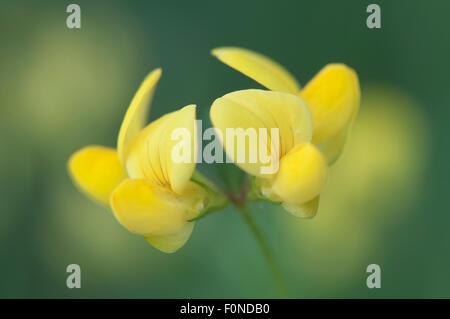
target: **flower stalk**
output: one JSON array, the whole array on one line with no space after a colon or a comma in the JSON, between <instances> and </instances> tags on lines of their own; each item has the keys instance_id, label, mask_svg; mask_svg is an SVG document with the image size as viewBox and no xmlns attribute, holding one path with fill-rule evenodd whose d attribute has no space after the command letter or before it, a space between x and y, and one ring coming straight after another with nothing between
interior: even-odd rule
<instances>
[{"instance_id":1,"label":"flower stalk","mask_svg":"<svg viewBox=\"0 0 450 319\"><path fill-rule=\"evenodd\" d=\"M263 233L257 224L250 209L247 204L243 204L245 205L235 206L251 230L260 246L267 261L276 284L279 297L282 298L287 298L288 296L286 286L284 282L282 277L281 272L276 261L268 244L264 237Z\"/></svg>"},{"instance_id":2,"label":"flower stalk","mask_svg":"<svg viewBox=\"0 0 450 319\"><path fill-rule=\"evenodd\" d=\"M288 296L286 286L275 258L261 230L254 219L252 212L248 204L248 199L252 200L250 196L251 194L251 178L248 174L244 180L237 195L230 192L225 193L229 200L240 214L252 232L261 248L269 266L277 288L278 296L281 298L287 298Z\"/></svg>"}]
</instances>

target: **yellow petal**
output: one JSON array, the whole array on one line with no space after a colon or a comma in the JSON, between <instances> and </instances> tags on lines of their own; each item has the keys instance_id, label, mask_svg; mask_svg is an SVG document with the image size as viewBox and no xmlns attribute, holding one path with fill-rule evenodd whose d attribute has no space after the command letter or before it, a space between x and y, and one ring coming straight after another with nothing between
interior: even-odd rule
<instances>
[{"instance_id":1,"label":"yellow petal","mask_svg":"<svg viewBox=\"0 0 450 319\"><path fill-rule=\"evenodd\" d=\"M119 161L118 155L115 149L99 146L89 146L80 150L72 155L69 160L68 165L69 172L76 185L86 194L96 200L104 204L108 205L110 196L115 187L126 178L126 173Z\"/></svg>"},{"instance_id":2,"label":"yellow petal","mask_svg":"<svg viewBox=\"0 0 450 319\"><path fill-rule=\"evenodd\" d=\"M281 204L284 209L293 215L297 217L304 218L313 218L316 214L318 210L319 202L319 196L317 196L317 197L310 201L301 205L284 202Z\"/></svg>"},{"instance_id":3,"label":"yellow petal","mask_svg":"<svg viewBox=\"0 0 450 319\"><path fill-rule=\"evenodd\" d=\"M188 224L188 220L193 218L198 215L198 208L202 206L202 198L194 198L181 196L176 194L169 189L152 183L144 179L127 179L120 184L113 192L111 198L111 206L117 219L125 228L134 233L145 236L166 236L175 234Z\"/></svg>"},{"instance_id":4,"label":"yellow petal","mask_svg":"<svg viewBox=\"0 0 450 319\"><path fill-rule=\"evenodd\" d=\"M248 76L267 88L273 91L284 92L295 94L299 93L300 87L297 81L289 72L276 62L267 57L255 52L245 49L234 47L223 47L212 50L212 54L218 58L222 62Z\"/></svg>"},{"instance_id":5,"label":"yellow petal","mask_svg":"<svg viewBox=\"0 0 450 319\"><path fill-rule=\"evenodd\" d=\"M167 114L150 124L138 134L138 135L130 144L126 164L127 170L131 178L145 178L150 181L159 185L168 187L180 195L189 181L195 169L195 157L197 150L197 143L195 117L195 105L188 105L180 110ZM174 153L181 155L186 155L186 158L174 158ZM182 134L177 137L177 133Z\"/></svg>"},{"instance_id":6,"label":"yellow petal","mask_svg":"<svg viewBox=\"0 0 450 319\"><path fill-rule=\"evenodd\" d=\"M171 253L175 252L183 246L184 246L190 237L194 227L195 222L190 222L184 226L178 231L174 234L162 236L149 236L145 238L151 245L160 250L166 253Z\"/></svg>"},{"instance_id":7,"label":"yellow petal","mask_svg":"<svg viewBox=\"0 0 450 319\"><path fill-rule=\"evenodd\" d=\"M312 142L318 144L336 136L352 121L356 114L359 107L360 99L360 93L359 82L356 73L350 68L342 64L329 64L322 69L304 88L299 95L306 101L311 111L314 127Z\"/></svg>"},{"instance_id":8,"label":"yellow petal","mask_svg":"<svg viewBox=\"0 0 450 319\"><path fill-rule=\"evenodd\" d=\"M283 202L294 204L304 204L312 200L319 195L325 184L327 173L327 165L320 151L313 144L304 144L298 146L281 159L280 169L273 182L271 190L273 193L280 197Z\"/></svg>"},{"instance_id":9,"label":"yellow petal","mask_svg":"<svg viewBox=\"0 0 450 319\"><path fill-rule=\"evenodd\" d=\"M138 134L144 126L148 115L154 91L162 72L160 68L158 68L149 73L142 83L132 100L130 105L127 110L118 135L118 140L117 147L121 163L124 165L127 152L127 147L131 140L138 135Z\"/></svg>"},{"instance_id":10,"label":"yellow petal","mask_svg":"<svg viewBox=\"0 0 450 319\"><path fill-rule=\"evenodd\" d=\"M309 109L303 100L292 94L252 89L233 92L215 100L210 111L211 120L215 128L220 129L222 133L222 142L228 155L238 166L251 175L265 177L261 172L261 167L268 166L267 162L263 163L259 153L260 142L267 148L267 155L271 156L271 161L279 159L296 145L310 141L312 132L312 122ZM230 135L227 139L227 129L238 129L239 127L245 131L249 129L254 130L253 143L250 138L246 138L246 142L239 144L236 135ZM238 153L245 154L245 163L238 163ZM267 140L260 135L259 129L265 129L267 133ZM278 140L272 135L272 129L278 129ZM257 162L251 163L251 156L255 151ZM271 152L272 146L275 152Z\"/></svg>"}]
</instances>

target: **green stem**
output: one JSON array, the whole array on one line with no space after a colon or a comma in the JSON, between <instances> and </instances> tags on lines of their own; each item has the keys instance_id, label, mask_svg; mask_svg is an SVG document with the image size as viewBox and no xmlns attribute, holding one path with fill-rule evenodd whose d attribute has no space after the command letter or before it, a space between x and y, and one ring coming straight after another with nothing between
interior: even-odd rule
<instances>
[{"instance_id":1,"label":"green stem","mask_svg":"<svg viewBox=\"0 0 450 319\"><path fill-rule=\"evenodd\" d=\"M285 284L282 278L281 273L273 255L264 237L253 216L251 211L247 205L240 205L236 207L244 218L247 224L250 228L255 236L262 249L265 256L268 262L275 281L277 286L280 298L287 298L287 292Z\"/></svg>"}]
</instances>

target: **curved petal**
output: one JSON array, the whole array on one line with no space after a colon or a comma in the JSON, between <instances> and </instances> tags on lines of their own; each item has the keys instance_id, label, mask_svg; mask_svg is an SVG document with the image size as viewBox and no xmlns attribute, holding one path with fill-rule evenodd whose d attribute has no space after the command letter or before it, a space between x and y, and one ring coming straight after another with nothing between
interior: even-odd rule
<instances>
[{"instance_id":1,"label":"curved petal","mask_svg":"<svg viewBox=\"0 0 450 319\"><path fill-rule=\"evenodd\" d=\"M122 182L127 176L119 161L118 155L115 149L99 146L88 146L78 151L71 156L68 163L69 172L76 185L86 194L96 200L104 204L108 205L110 195L114 188Z\"/></svg>"},{"instance_id":2,"label":"curved petal","mask_svg":"<svg viewBox=\"0 0 450 319\"><path fill-rule=\"evenodd\" d=\"M356 73L350 68L342 64L329 64L322 69L304 88L299 95L306 101L311 111L314 127L313 136L312 140L314 144L319 144L330 138L334 137L348 125L352 121L356 114L359 107L360 99L360 93L359 82Z\"/></svg>"},{"instance_id":3,"label":"curved petal","mask_svg":"<svg viewBox=\"0 0 450 319\"><path fill-rule=\"evenodd\" d=\"M138 135L138 134L144 126L148 115L154 91L157 83L163 71L159 68L149 73L142 83L132 100L130 105L127 110L118 135L118 140L117 147L121 163L124 165L127 152L127 147L131 140Z\"/></svg>"},{"instance_id":4,"label":"curved petal","mask_svg":"<svg viewBox=\"0 0 450 319\"><path fill-rule=\"evenodd\" d=\"M153 246L163 252L168 253L174 253L183 246L184 246L190 237L194 227L195 222L189 222L174 234L162 236L151 236L145 237L148 242Z\"/></svg>"},{"instance_id":5,"label":"curved petal","mask_svg":"<svg viewBox=\"0 0 450 319\"><path fill-rule=\"evenodd\" d=\"M319 195L325 185L327 173L327 165L320 151L313 144L305 144L298 146L281 159L280 169L273 182L271 187L271 191L278 196L284 202L292 204L304 204L312 200Z\"/></svg>"},{"instance_id":6,"label":"curved petal","mask_svg":"<svg viewBox=\"0 0 450 319\"><path fill-rule=\"evenodd\" d=\"M175 234L188 224L188 220L196 216L198 207L202 203L194 202L194 198L185 198L177 195L167 188L154 184L144 179L127 179L120 184L113 192L111 198L111 206L117 219L125 228L134 233L145 236L166 236Z\"/></svg>"},{"instance_id":7,"label":"curved petal","mask_svg":"<svg viewBox=\"0 0 450 319\"><path fill-rule=\"evenodd\" d=\"M188 183L195 169L195 157L197 150L197 145L195 115L196 105L188 105L180 110L167 114L150 124L144 129L139 134L130 144L126 164L127 170L131 178L145 178L150 181L159 185L168 187L180 195Z\"/></svg>"},{"instance_id":8,"label":"curved petal","mask_svg":"<svg viewBox=\"0 0 450 319\"><path fill-rule=\"evenodd\" d=\"M319 196L317 196L317 197L310 201L301 205L284 202L281 204L284 209L288 212L297 217L304 218L313 218L317 213L319 205Z\"/></svg>"},{"instance_id":9,"label":"curved petal","mask_svg":"<svg viewBox=\"0 0 450 319\"><path fill-rule=\"evenodd\" d=\"M260 155L260 148L267 148L267 155L271 157L271 161L277 161L287 153L296 145L310 141L312 133L312 121L310 111L303 100L292 94L252 89L233 92L215 100L210 111L211 120L215 128L222 132L222 142L229 157L242 169L251 175L265 177L260 168L268 165ZM252 143L250 138L246 138L245 143L240 144L236 131L240 128L250 135L252 129L255 133ZM239 154L244 154L245 162L239 163ZM257 161L251 161L251 155L257 153ZM267 134L262 135L259 129L264 129ZM235 129L235 134L229 130L227 135L227 129ZM278 136L271 133L278 133Z\"/></svg>"},{"instance_id":10,"label":"curved petal","mask_svg":"<svg viewBox=\"0 0 450 319\"><path fill-rule=\"evenodd\" d=\"M224 63L253 79L270 90L274 91L298 94L300 87L297 81L289 72L276 62L261 54L245 49L234 47L221 47L212 50L212 54Z\"/></svg>"}]
</instances>

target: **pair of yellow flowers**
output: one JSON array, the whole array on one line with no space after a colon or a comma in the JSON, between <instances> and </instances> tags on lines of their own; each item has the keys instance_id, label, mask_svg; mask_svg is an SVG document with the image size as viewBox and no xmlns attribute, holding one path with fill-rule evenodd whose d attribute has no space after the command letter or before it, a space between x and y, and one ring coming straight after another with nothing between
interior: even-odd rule
<instances>
[{"instance_id":1,"label":"pair of yellow flowers","mask_svg":"<svg viewBox=\"0 0 450 319\"><path fill-rule=\"evenodd\" d=\"M216 100L211 107L210 115L214 127L223 131L227 128L265 128L270 132L273 127L279 129L279 169L275 174L265 175L260 174L261 163L237 163L238 166L253 177L251 189L253 196L279 203L288 211L299 217L312 217L316 214L320 194L325 184L328 166L340 155L350 127L359 107L360 93L358 78L353 70L342 64L328 64L302 90L292 75L281 66L263 55L241 48L226 47L213 50L213 55L226 64L258 82L271 91L253 89L232 92ZM110 206L117 220L131 232L144 236L150 244L162 251L169 253L180 249L190 237L197 217L224 206L224 199L207 180L195 172L195 151L189 163L172 161L172 149L177 142L171 138L172 131L181 128L188 130L192 136L196 136L195 105L189 105L177 111L167 114L145 126L154 90L161 75L161 69L156 69L147 76L136 93L126 113L118 135L117 150L101 146L88 146L73 154L69 161L69 171L74 181L82 191L94 199ZM191 141L191 149L197 150L197 141L195 137ZM270 134L266 141L270 150ZM228 154L227 142L222 141Z\"/></svg>"}]
</instances>

